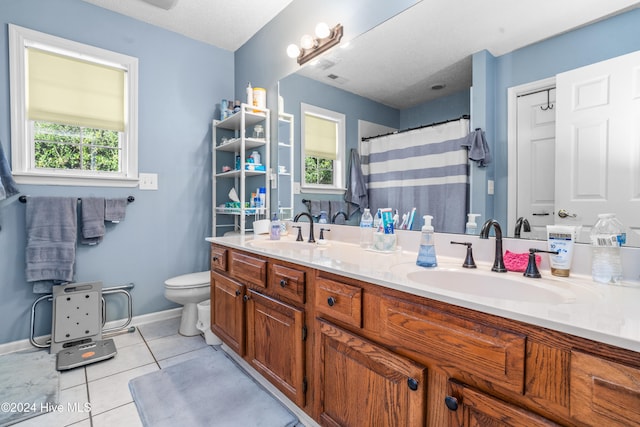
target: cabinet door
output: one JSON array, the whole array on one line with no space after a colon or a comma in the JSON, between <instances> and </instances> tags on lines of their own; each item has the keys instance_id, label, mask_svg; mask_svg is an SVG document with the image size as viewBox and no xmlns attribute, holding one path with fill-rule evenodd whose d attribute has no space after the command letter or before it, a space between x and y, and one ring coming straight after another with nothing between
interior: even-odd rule
<instances>
[{"instance_id":1,"label":"cabinet door","mask_svg":"<svg viewBox=\"0 0 640 427\"><path fill-rule=\"evenodd\" d=\"M574 351L571 355L571 378L570 405L572 417L588 425L613 427L624 426L640 425L640 370L584 353Z\"/></svg>"},{"instance_id":2,"label":"cabinet door","mask_svg":"<svg viewBox=\"0 0 640 427\"><path fill-rule=\"evenodd\" d=\"M244 331L245 329L245 315L243 298L245 286L224 276L212 271L211 276L211 328L214 333L232 349L241 356L244 355L245 347Z\"/></svg>"},{"instance_id":3,"label":"cabinet door","mask_svg":"<svg viewBox=\"0 0 640 427\"><path fill-rule=\"evenodd\" d=\"M475 390L452 380L449 384L449 394L446 398L444 403L450 411L449 425L459 427L527 427L560 426L545 418L503 401Z\"/></svg>"},{"instance_id":4,"label":"cabinet door","mask_svg":"<svg viewBox=\"0 0 640 427\"><path fill-rule=\"evenodd\" d=\"M285 394L290 399L302 408L305 404L305 386L304 369L305 363L304 340L304 312L296 308L253 291L249 290L247 302L247 359L252 366Z\"/></svg>"},{"instance_id":5,"label":"cabinet door","mask_svg":"<svg viewBox=\"0 0 640 427\"><path fill-rule=\"evenodd\" d=\"M320 421L323 426L361 427L380 426L424 426L426 415L426 368L410 360L395 354L371 342L318 319L320 334L320 359L319 376L320 398Z\"/></svg>"}]
</instances>

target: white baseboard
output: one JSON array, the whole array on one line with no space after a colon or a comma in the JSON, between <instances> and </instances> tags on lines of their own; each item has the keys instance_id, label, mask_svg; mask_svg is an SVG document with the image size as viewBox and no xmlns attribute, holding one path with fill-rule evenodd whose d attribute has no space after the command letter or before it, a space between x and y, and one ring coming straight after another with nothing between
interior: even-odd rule
<instances>
[{"instance_id":1,"label":"white baseboard","mask_svg":"<svg viewBox=\"0 0 640 427\"><path fill-rule=\"evenodd\" d=\"M182 312L182 307L151 313L141 315L133 317L131 322L128 326L136 326L177 317L180 317ZM2 344L0 344L0 355L20 351L36 348L31 343L29 339L25 339ZM105 323L105 329L117 327L124 324L128 319L120 319L111 321ZM50 339L50 334L33 338L36 342L44 344Z\"/></svg>"}]
</instances>

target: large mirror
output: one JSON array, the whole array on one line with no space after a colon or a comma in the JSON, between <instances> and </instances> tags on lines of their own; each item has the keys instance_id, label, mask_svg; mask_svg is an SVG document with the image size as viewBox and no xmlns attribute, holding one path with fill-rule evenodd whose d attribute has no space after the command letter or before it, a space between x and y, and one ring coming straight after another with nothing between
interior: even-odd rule
<instances>
[{"instance_id":1,"label":"large mirror","mask_svg":"<svg viewBox=\"0 0 640 427\"><path fill-rule=\"evenodd\" d=\"M423 1L351 41L348 45L335 48L316 61L279 81L282 110L295 116L294 137L294 182L300 183L300 124L301 104L309 104L343 113L346 118L346 151L357 147L361 138L393 130L403 130L470 115L472 127L480 127L486 131L492 152L492 161L485 169L471 163L469 210L480 215L479 225L490 217L499 220L506 235L514 237L516 220L522 216L534 222L532 216L511 209L519 194L513 181L519 179L517 165L514 161L510 120L514 120L509 97L538 92L545 98L541 106L553 106L555 92L544 90L555 87L554 76L586 65L640 50L640 10L636 1L582 2L503 2L497 13L496 4L467 4L464 9L437 6ZM294 211L304 211L303 200L342 200L341 194L298 193L294 191ZM571 223L572 217L559 219L556 215L561 208L552 204L550 209L551 223ZM544 236L521 228L521 237L540 238ZM359 217L356 212L348 221L357 225ZM419 230L420 223L416 221L412 229ZM552 107L547 113L553 115L557 110ZM556 181L547 179L552 187Z\"/></svg>"}]
</instances>

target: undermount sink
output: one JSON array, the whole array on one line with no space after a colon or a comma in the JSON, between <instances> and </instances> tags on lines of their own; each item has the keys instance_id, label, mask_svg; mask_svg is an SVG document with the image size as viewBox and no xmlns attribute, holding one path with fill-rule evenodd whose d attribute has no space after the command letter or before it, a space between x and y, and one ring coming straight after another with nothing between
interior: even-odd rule
<instances>
[{"instance_id":1,"label":"undermount sink","mask_svg":"<svg viewBox=\"0 0 640 427\"><path fill-rule=\"evenodd\" d=\"M591 296L589 291L578 286L574 286L564 281L553 279L543 280L523 277L520 273L496 273L473 270L463 270L455 268L437 268L435 269L420 269L407 272L405 277L411 283L421 285L426 289L433 288L443 291L459 294L472 295L476 297L515 301L532 303L559 304L575 303Z\"/></svg>"}]
</instances>

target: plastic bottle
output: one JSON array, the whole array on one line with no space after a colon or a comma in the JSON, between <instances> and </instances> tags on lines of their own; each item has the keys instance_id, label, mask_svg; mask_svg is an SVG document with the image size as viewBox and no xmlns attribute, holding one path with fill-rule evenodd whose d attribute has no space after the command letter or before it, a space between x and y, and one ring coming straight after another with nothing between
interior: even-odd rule
<instances>
[{"instance_id":1,"label":"plastic bottle","mask_svg":"<svg viewBox=\"0 0 640 427\"><path fill-rule=\"evenodd\" d=\"M259 187L258 194L258 195L260 202L260 206L258 207L265 208L266 206L266 188L264 187Z\"/></svg>"},{"instance_id":2,"label":"plastic bottle","mask_svg":"<svg viewBox=\"0 0 640 427\"><path fill-rule=\"evenodd\" d=\"M281 229L281 225L279 219L278 221L277 213L274 213L270 224L270 240L280 240Z\"/></svg>"},{"instance_id":3,"label":"plastic bottle","mask_svg":"<svg viewBox=\"0 0 640 427\"><path fill-rule=\"evenodd\" d=\"M477 233L477 228L476 217L480 216L480 214L476 214L470 213L466 216L468 216L468 221L466 224L465 230L465 234L472 235L476 235Z\"/></svg>"},{"instance_id":4,"label":"plastic bottle","mask_svg":"<svg viewBox=\"0 0 640 427\"><path fill-rule=\"evenodd\" d=\"M246 90L246 104L252 106L253 104L253 89L250 82L248 82Z\"/></svg>"},{"instance_id":5,"label":"plastic bottle","mask_svg":"<svg viewBox=\"0 0 640 427\"><path fill-rule=\"evenodd\" d=\"M423 215L424 223L421 232L422 232L419 251L416 263L418 266L427 267L436 267L437 265L434 236L434 229L431 224L432 216L428 215Z\"/></svg>"},{"instance_id":6,"label":"plastic bottle","mask_svg":"<svg viewBox=\"0 0 640 427\"><path fill-rule=\"evenodd\" d=\"M380 228L382 223L381 214L381 209L378 209L376 214L373 220L373 227L375 232L381 231Z\"/></svg>"},{"instance_id":7,"label":"plastic bottle","mask_svg":"<svg viewBox=\"0 0 640 427\"><path fill-rule=\"evenodd\" d=\"M363 215L361 216L360 225L360 246L364 248L368 248L372 246L373 232L373 217L370 212L370 208L365 208Z\"/></svg>"},{"instance_id":8,"label":"plastic bottle","mask_svg":"<svg viewBox=\"0 0 640 427\"><path fill-rule=\"evenodd\" d=\"M261 164L261 156L259 152L257 151L253 151L250 156L253 160L253 163L256 164Z\"/></svg>"},{"instance_id":9,"label":"plastic bottle","mask_svg":"<svg viewBox=\"0 0 640 427\"><path fill-rule=\"evenodd\" d=\"M598 214L598 220L591 231L592 257L592 277L594 281L602 283L619 283L622 279L622 265L620 251L620 246L626 242L626 233L624 233L622 225L613 213Z\"/></svg>"},{"instance_id":10,"label":"plastic bottle","mask_svg":"<svg viewBox=\"0 0 640 427\"><path fill-rule=\"evenodd\" d=\"M320 211L320 215L318 221L319 224L327 224L328 222L327 212L323 210L324 211Z\"/></svg>"}]
</instances>

